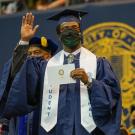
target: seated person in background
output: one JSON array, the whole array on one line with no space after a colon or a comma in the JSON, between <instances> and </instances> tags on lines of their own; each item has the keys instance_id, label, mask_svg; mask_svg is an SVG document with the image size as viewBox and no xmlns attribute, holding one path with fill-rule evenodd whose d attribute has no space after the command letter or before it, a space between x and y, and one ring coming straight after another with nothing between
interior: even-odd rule
<instances>
[{"instance_id":1,"label":"seated person in background","mask_svg":"<svg viewBox=\"0 0 135 135\"><path fill-rule=\"evenodd\" d=\"M6 8L3 12L3 14L13 14L14 13L23 11L27 9L26 4L24 0L16 0L8 4Z\"/></svg>"},{"instance_id":2,"label":"seated person in background","mask_svg":"<svg viewBox=\"0 0 135 135\"><path fill-rule=\"evenodd\" d=\"M66 0L66 5L70 6L71 5L83 4L86 3L97 2L104 1L102 0Z\"/></svg>"},{"instance_id":3,"label":"seated person in background","mask_svg":"<svg viewBox=\"0 0 135 135\"><path fill-rule=\"evenodd\" d=\"M39 10L46 10L55 8L60 7L64 5L65 5L66 0L55 0L51 2L48 0L49 1L42 0L38 0L36 3L36 9Z\"/></svg>"}]
</instances>

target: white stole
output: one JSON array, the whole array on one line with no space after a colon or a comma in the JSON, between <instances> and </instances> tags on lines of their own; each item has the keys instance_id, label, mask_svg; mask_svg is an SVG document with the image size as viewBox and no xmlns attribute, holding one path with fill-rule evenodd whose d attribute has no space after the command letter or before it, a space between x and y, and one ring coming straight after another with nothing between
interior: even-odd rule
<instances>
[{"instance_id":1,"label":"white stole","mask_svg":"<svg viewBox=\"0 0 135 135\"><path fill-rule=\"evenodd\" d=\"M48 132L56 125L57 121L58 109L59 91L60 84L49 84L48 81L49 81L47 77L48 71L47 69L52 66L58 66L63 65L64 57L64 51L62 50L52 58L49 61L46 68L45 73L44 81L43 96L42 103L41 122L41 126ZM81 112L81 123L82 125L89 133L93 131L96 127L96 125L93 119L91 110L91 106L88 93L87 87L80 81L80 94L81 106L80 104ZM82 47L81 46L80 57L80 68L84 68L89 77L91 77L94 79L96 78L97 60L95 55L88 50ZM56 76L51 76L54 77Z\"/></svg>"}]
</instances>

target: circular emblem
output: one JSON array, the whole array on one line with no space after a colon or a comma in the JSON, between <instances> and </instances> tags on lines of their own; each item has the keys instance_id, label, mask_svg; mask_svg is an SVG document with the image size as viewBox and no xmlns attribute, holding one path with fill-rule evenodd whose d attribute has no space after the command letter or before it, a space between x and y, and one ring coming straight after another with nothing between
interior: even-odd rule
<instances>
[{"instance_id":1,"label":"circular emblem","mask_svg":"<svg viewBox=\"0 0 135 135\"><path fill-rule=\"evenodd\" d=\"M64 75L64 70L62 69L60 69L58 73L61 77L62 76Z\"/></svg>"}]
</instances>

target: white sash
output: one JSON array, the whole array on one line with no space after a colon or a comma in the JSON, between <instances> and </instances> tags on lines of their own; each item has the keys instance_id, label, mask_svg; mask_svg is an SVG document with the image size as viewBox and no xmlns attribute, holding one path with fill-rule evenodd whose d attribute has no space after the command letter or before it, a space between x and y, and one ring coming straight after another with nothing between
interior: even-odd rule
<instances>
[{"instance_id":1,"label":"white sash","mask_svg":"<svg viewBox=\"0 0 135 135\"><path fill-rule=\"evenodd\" d=\"M92 113L91 110L91 106L89 98L88 91L87 87L81 82L80 83L80 91L81 107L81 124L90 134L96 127L96 125L93 119ZM87 73L89 77L94 79L96 78L96 74L97 64L96 56L93 54L88 50L84 48L82 48L81 51L82 52L80 56L80 68L84 68L86 73Z\"/></svg>"},{"instance_id":2,"label":"white sash","mask_svg":"<svg viewBox=\"0 0 135 135\"><path fill-rule=\"evenodd\" d=\"M53 84L49 85L47 77L48 72L47 69L51 66L63 65L64 58L64 54L63 50L62 50L52 58L49 61L46 68L45 73L44 83L43 96L42 105L41 122L41 126L48 132L55 126L57 122L58 108L59 90L59 88L60 84ZM95 129L96 125L94 122L92 115L91 109L91 105L89 99L87 87L81 82L80 84L80 88L81 110L81 123L84 128L90 133L91 131ZM81 46L80 59L80 68L84 68L86 72L86 74L87 72L90 78L91 76L94 80L96 77L96 73L97 63L96 56L90 52L90 51L82 47ZM52 77L54 77L53 75Z\"/></svg>"}]
</instances>

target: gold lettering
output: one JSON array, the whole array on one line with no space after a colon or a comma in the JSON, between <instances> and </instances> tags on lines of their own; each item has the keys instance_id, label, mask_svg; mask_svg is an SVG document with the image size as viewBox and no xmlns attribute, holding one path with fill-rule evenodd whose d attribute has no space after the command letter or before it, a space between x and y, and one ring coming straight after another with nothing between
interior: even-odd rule
<instances>
[{"instance_id":1,"label":"gold lettering","mask_svg":"<svg viewBox=\"0 0 135 135\"><path fill-rule=\"evenodd\" d=\"M120 39L125 39L127 35L125 32L122 32L120 36Z\"/></svg>"},{"instance_id":2,"label":"gold lettering","mask_svg":"<svg viewBox=\"0 0 135 135\"><path fill-rule=\"evenodd\" d=\"M119 30L114 30L112 33L112 37L114 38L118 38L116 39L120 38L120 34L121 34Z\"/></svg>"},{"instance_id":3,"label":"gold lettering","mask_svg":"<svg viewBox=\"0 0 135 135\"><path fill-rule=\"evenodd\" d=\"M98 34L100 38L103 38L105 34L105 32L103 31L101 32L98 33Z\"/></svg>"},{"instance_id":4,"label":"gold lettering","mask_svg":"<svg viewBox=\"0 0 135 135\"><path fill-rule=\"evenodd\" d=\"M92 35L91 36L94 41L97 39L97 36L95 32L90 34Z\"/></svg>"}]
</instances>

